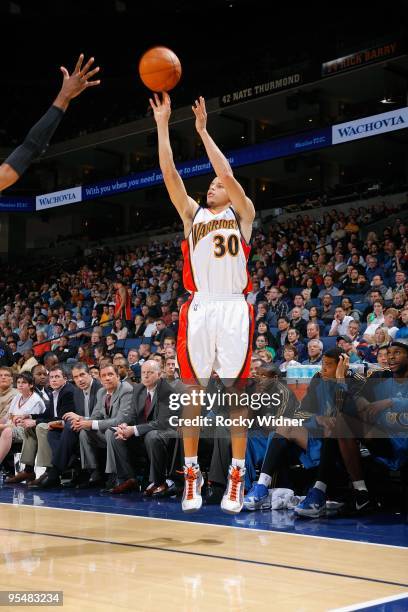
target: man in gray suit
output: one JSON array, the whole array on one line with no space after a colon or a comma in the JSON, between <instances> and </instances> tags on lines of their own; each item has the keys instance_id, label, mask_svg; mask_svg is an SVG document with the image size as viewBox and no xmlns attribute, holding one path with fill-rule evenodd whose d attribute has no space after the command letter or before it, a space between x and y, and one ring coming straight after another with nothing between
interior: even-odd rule
<instances>
[{"instance_id":1,"label":"man in gray suit","mask_svg":"<svg viewBox=\"0 0 408 612\"><path fill-rule=\"evenodd\" d=\"M178 434L169 424L170 417L176 414L169 408L170 396L175 391L165 379L161 378L161 368L159 363L153 360L147 360L141 367L141 383L135 386L130 420L120 424L116 431L115 437L110 437L108 443L114 457L117 471L118 484L109 491L114 494L129 492L137 487L134 471L129 460L130 456L147 455L150 463L150 484L144 493L148 496L161 497L171 494L175 488L170 489L166 479L166 471L170 454Z\"/></svg>"},{"instance_id":2,"label":"man in gray suit","mask_svg":"<svg viewBox=\"0 0 408 612\"><path fill-rule=\"evenodd\" d=\"M82 467L91 471L87 486L96 486L102 483L102 474L98 465L97 448L108 448L106 467L105 471L109 474L115 473L114 457L109 451L110 445L109 440L115 436L113 428L124 422L129 422L133 389L129 383L121 382L117 367L106 361L100 368L100 377L103 387L97 393L97 400L90 419L83 418L73 421L71 425L73 430L79 432L81 459Z\"/></svg>"}]
</instances>

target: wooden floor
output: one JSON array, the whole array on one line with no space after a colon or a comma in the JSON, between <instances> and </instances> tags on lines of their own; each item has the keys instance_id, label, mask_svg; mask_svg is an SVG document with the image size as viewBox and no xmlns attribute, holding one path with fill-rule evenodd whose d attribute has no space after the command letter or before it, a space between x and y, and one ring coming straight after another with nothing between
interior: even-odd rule
<instances>
[{"instance_id":1,"label":"wooden floor","mask_svg":"<svg viewBox=\"0 0 408 612\"><path fill-rule=\"evenodd\" d=\"M77 612L115 609L140 611L191 612L227 610L236 611L325 611L339 607L407 592L408 574L408 551L402 548L228 527L88 512L1 504L0 509L0 549L3 562L0 577L0 590L62 590L64 594L64 611L73 610Z\"/></svg>"}]
</instances>

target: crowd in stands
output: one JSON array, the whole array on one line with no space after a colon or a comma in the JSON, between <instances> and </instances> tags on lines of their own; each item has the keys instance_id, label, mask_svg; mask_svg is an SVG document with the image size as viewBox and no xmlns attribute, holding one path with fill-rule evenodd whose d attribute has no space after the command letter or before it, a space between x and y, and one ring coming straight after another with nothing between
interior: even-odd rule
<instances>
[{"instance_id":1,"label":"crowd in stands","mask_svg":"<svg viewBox=\"0 0 408 612\"><path fill-rule=\"evenodd\" d=\"M180 239L113 251L102 248L87 251L87 257L72 262L67 269L38 270L28 282L16 277L0 281L0 416L4 418L16 392L12 383L14 375L19 393L37 390L36 409L40 415L45 409L41 404L47 375L51 394L83 372L106 390L108 374L125 389L125 401L135 383L146 383L146 376L151 375L174 385L176 378L176 345L180 308L187 298L183 284ZM374 231L363 232L373 216L387 216L399 210L384 206L373 210L351 209L347 214L330 209L316 220L306 215L254 231L249 265L252 287L246 298L255 308L254 360L265 366L271 363L283 377L288 367L299 364L320 365L324 354L337 347L349 357L350 363L371 364L380 369L387 369L387 348L393 339L408 337L408 226L400 219L379 234ZM115 317L115 297L118 282L125 286L131 301L131 318L125 321ZM99 481L90 451L91 444L88 437L84 447L92 481ZM161 493L170 487L163 481L149 483ZM13 441L0 436L0 451ZM78 434L81 428L72 416L72 431ZM112 486L120 486L132 479L127 477ZM51 465L49 456L42 464L49 469ZM43 434L41 426L37 434L37 445ZM37 431L40 424L34 419L31 425ZM50 483L55 483L58 472L53 472ZM67 414L75 413L71 394L71 406ZM25 432L15 432L20 441ZM126 440L125 428L120 434Z\"/></svg>"}]
</instances>

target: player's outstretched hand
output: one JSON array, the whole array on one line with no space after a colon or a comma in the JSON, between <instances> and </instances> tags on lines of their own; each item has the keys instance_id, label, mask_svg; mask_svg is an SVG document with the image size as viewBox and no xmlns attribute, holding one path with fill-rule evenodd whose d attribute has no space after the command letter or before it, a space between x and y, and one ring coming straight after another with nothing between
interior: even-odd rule
<instances>
[{"instance_id":1,"label":"player's outstretched hand","mask_svg":"<svg viewBox=\"0 0 408 612\"><path fill-rule=\"evenodd\" d=\"M71 75L63 65L60 69L63 75L63 81L61 89L54 104L65 110L71 100L81 94L87 88L96 86L100 84L100 80L91 80L93 76L99 72L100 68L98 67L92 68L95 59L92 57L83 65L85 55L81 54Z\"/></svg>"},{"instance_id":2,"label":"player's outstretched hand","mask_svg":"<svg viewBox=\"0 0 408 612\"><path fill-rule=\"evenodd\" d=\"M198 100L195 100L195 104L191 107L196 117L195 126L198 133L206 129L207 117L206 107L204 98L201 95Z\"/></svg>"},{"instance_id":3,"label":"player's outstretched hand","mask_svg":"<svg viewBox=\"0 0 408 612\"><path fill-rule=\"evenodd\" d=\"M154 93L154 99L149 98L150 105L153 110L155 120L158 125L162 123L168 123L171 113L171 100L169 94L166 92L162 92L161 99L158 93Z\"/></svg>"}]
</instances>

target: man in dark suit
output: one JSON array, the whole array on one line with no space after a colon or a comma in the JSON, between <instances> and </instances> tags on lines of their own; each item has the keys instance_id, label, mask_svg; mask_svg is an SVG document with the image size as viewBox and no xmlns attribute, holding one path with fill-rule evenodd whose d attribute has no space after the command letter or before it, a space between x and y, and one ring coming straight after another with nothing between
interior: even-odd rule
<instances>
[{"instance_id":1,"label":"man in dark suit","mask_svg":"<svg viewBox=\"0 0 408 612\"><path fill-rule=\"evenodd\" d=\"M48 372L44 365L40 364L36 364L31 370L33 376L34 382L34 389L40 396L43 400L47 408L48 408L51 402L51 390L48 384Z\"/></svg>"},{"instance_id":2,"label":"man in dark suit","mask_svg":"<svg viewBox=\"0 0 408 612\"><path fill-rule=\"evenodd\" d=\"M23 425L25 429L21 458L21 462L28 466L30 471L31 477L30 487L36 487L46 478L46 472L37 479L32 480L32 470L37 456L36 465L39 467L51 467L52 455L52 451L48 441L48 431L59 422L61 422L65 413L74 411L74 388L72 384L67 381L67 378L60 365L56 365L49 370L50 401L46 408L46 411L40 415L35 419L29 418L24 420ZM9 484L13 484L27 480L26 471L20 472L14 477L5 481Z\"/></svg>"},{"instance_id":3,"label":"man in dark suit","mask_svg":"<svg viewBox=\"0 0 408 612\"><path fill-rule=\"evenodd\" d=\"M133 391L133 386L126 382L121 382L117 367L107 361L100 366L100 377L103 387L97 393L96 403L90 419L83 417L72 422L71 426L74 431L79 432L81 459L82 467L91 473L87 484L92 487L102 483L102 473L98 465L97 448L108 448L106 467L105 472L111 474L117 472L114 463L114 459L109 451L109 441L114 435L113 428L124 422L128 422L130 414Z\"/></svg>"},{"instance_id":4,"label":"man in dark suit","mask_svg":"<svg viewBox=\"0 0 408 612\"><path fill-rule=\"evenodd\" d=\"M66 470L73 455L79 443L79 433L73 430L72 423L81 420L81 418L90 419L96 400L97 392L102 386L99 380L93 379L89 372L87 364L79 362L72 367L72 377L75 384L74 393L74 411L66 412L63 416L64 424L63 429L52 429L48 431L48 442L52 450L52 466L48 468L46 476L38 486L40 488L50 488L60 485L60 475Z\"/></svg>"},{"instance_id":5,"label":"man in dark suit","mask_svg":"<svg viewBox=\"0 0 408 612\"><path fill-rule=\"evenodd\" d=\"M174 485L170 490L166 478L166 470L173 443L178 434L170 425L169 418L176 413L170 409L170 395L175 391L165 379L161 378L161 371L160 364L152 360L148 360L141 366L141 383L135 386L130 419L119 426L116 430L116 436L109 439L108 451L112 452L116 466L118 484L109 491L114 494L128 492L136 488L136 481L134 471L129 460L129 455L142 455L147 454L150 464L150 483L144 494L148 496L160 497L168 495L174 490Z\"/></svg>"}]
</instances>

